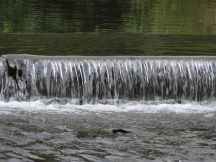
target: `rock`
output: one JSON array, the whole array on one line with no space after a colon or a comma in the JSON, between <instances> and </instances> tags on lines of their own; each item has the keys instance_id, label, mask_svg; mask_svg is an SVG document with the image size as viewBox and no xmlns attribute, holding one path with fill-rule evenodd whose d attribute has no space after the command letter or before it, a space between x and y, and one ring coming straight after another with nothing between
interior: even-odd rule
<instances>
[{"instance_id":1,"label":"rock","mask_svg":"<svg viewBox=\"0 0 216 162\"><path fill-rule=\"evenodd\" d=\"M132 132L122 129L114 129L113 128L112 133L130 133Z\"/></svg>"}]
</instances>

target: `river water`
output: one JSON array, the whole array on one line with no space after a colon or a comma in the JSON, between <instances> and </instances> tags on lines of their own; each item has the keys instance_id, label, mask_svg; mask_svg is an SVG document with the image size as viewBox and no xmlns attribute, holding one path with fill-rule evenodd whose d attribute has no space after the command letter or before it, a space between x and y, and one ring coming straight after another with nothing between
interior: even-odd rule
<instances>
[{"instance_id":1,"label":"river water","mask_svg":"<svg viewBox=\"0 0 216 162\"><path fill-rule=\"evenodd\" d=\"M53 104L47 105L40 101L33 102L0 102L1 107L0 114L0 157L1 161L97 161L186 161L215 161L216 155L215 149L216 145L216 127L216 108L215 103L210 104L187 103L183 104L173 103L137 103L131 102L120 105L105 105L99 104L93 105ZM112 129L120 129L118 128L127 130L131 132L127 134L112 133Z\"/></svg>"},{"instance_id":2,"label":"river water","mask_svg":"<svg viewBox=\"0 0 216 162\"><path fill-rule=\"evenodd\" d=\"M5 57L0 59L0 161L4 162L35 161L55 161L136 162L150 161L157 162L195 162L199 161L214 162L216 158L216 61L216 57L208 57L216 55L216 0L210 0L52 0L0 0L0 55ZM113 129L122 129L131 133L113 133ZM5 59L8 59L10 67L15 70L10 71ZM24 53L38 56L19 55Z\"/></svg>"},{"instance_id":3,"label":"river water","mask_svg":"<svg viewBox=\"0 0 216 162\"><path fill-rule=\"evenodd\" d=\"M111 56L116 55L203 55L216 55L216 36L216 0L118 0L24 0L15 1L13 0L0 0L0 54L21 54L25 53L29 54L46 55L107 55Z\"/></svg>"},{"instance_id":4,"label":"river water","mask_svg":"<svg viewBox=\"0 0 216 162\"><path fill-rule=\"evenodd\" d=\"M21 0L17 1L9 0L8 1L2 0L0 3L0 13L1 17L0 22L0 33L78 33L76 34L85 33L92 33L96 34L101 33L111 34L118 33L124 34L128 33L133 34L174 34L189 35L193 34L200 35L209 35L216 34L216 30L215 26L216 20L216 4L215 0L188 0L126 0L65 0Z\"/></svg>"},{"instance_id":5,"label":"river water","mask_svg":"<svg viewBox=\"0 0 216 162\"><path fill-rule=\"evenodd\" d=\"M7 161L122 161L215 161L216 155L216 104L214 100L215 96L215 57L87 57L55 57L24 55L5 55L0 62L1 69L0 74L1 78L0 125L0 161ZM8 67L5 59L9 60L10 67L16 67L23 72L16 75L17 82L7 73ZM113 129L122 129L131 133L114 133Z\"/></svg>"}]
</instances>

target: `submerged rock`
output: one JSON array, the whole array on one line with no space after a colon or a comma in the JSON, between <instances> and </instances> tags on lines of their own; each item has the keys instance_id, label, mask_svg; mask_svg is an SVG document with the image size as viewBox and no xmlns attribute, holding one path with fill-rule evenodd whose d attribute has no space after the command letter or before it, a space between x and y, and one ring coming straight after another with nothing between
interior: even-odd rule
<instances>
[{"instance_id":1,"label":"submerged rock","mask_svg":"<svg viewBox=\"0 0 216 162\"><path fill-rule=\"evenodd\" d=\"M130 133L132 132L122 129L114 129L113 128L112 133Z\"/></svg>"}]
</instances>

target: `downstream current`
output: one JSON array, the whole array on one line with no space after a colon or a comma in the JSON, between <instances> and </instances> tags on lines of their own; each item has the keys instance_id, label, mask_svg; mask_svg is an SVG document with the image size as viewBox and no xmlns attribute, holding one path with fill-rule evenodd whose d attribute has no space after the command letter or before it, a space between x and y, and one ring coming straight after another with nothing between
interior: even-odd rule
<instances>
[{"instance_id":1,"label":"downstream current","mask_svg":"<svg viewBox=\"0 0 216 162\"><path fill-rule=\"evenodd\" d=\"M79 56L69 57L51 57L27 55L4 55L0 61L0 161L103 161L107 162L114 161L216 161L216 104L215 100L216 92L216 57L83 57ZM130 133L113 133L118 129L126 130Z\"/></svg>"}]
</instances>

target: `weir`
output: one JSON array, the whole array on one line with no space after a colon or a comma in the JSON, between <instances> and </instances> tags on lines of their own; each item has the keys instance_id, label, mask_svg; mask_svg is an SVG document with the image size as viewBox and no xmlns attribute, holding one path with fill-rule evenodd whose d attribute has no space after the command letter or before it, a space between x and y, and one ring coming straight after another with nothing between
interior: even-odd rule
<instances>
[{"instance_id":1,"label":"weir","mask_svg":"<svg viewBox=\"0 0 216 162\"><path fill-rule=\"evenodd\" d=\"M7 101L11 100L24 101L34 100L43 98L48 99L54 98L72 100L78 99L80 104L85 103L90 103L105 100L128 100L132 101L165 100L173 99L180 102L183 100L200 101L213 99L216 95L216 57L167 57L163 56L158 57L140 56L135 57L125 56L118 56L114 57L104 56L97 57L97 56L84 57L80 56L71 56L67 57L57 56L56 57L25 55L5 55L0 61L0 99ZM8 68L4 60L7 59L11 67L15 67L22 72L16 74L18 84L7 72Z\"/></svg>"}]
</instances>

